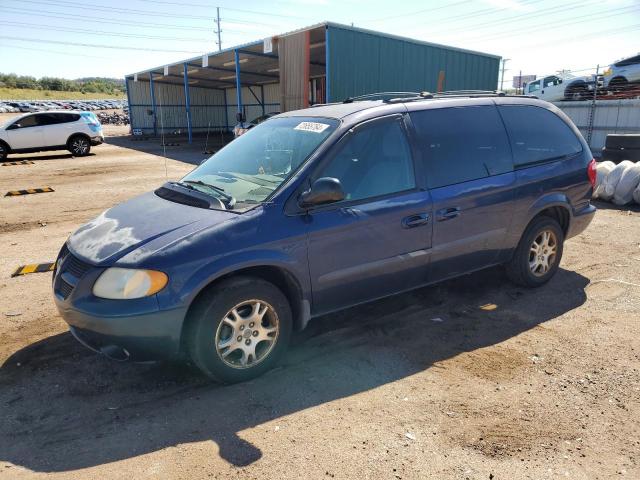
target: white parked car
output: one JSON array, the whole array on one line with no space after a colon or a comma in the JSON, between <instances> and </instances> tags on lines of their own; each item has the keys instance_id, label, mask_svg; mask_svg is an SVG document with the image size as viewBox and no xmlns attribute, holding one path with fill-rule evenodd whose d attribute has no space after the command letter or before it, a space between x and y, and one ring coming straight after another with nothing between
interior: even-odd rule
<instances>
[{"instance_id":1,"label":"white parked car","mask_svg":"<svg viewBox=\"0 0 640 480\"><path fill-rule=\"evenodd\" d=\"M62 110L23 115L12 119L0 127L0 160L4 160L9 153L23 153L53 150L69 150L74 156L87 156L92 145L99 145L104 141L104 137L101 124L93 113Z\"/></svg>"},{"instance_id":2,"label":"white parked car","mask_svg":"<svg viewBox=\"0 0 640 480\"><path fill-rule=\"evenodd\" d=\"M597 84L594 75L576 77L570 74L564 74L560 75L552 75L544 77L528 83L524 88L524 94L529 95L533 95L540 99L550 102L556 102L566 100L581 100L592 97Z\"/></svg>"},{"instance_id":3,"label":"white parked car","mask_svg":"<svg viewBox=\"0 0 640 480\"><path fill-rule=\"evenodd\" d=\"M634 56L620 60L611 65L604 73L604 86L611 91L618 91L624 89L628 83L640 82L640 55Z\"/></svg>"}]
</instances>

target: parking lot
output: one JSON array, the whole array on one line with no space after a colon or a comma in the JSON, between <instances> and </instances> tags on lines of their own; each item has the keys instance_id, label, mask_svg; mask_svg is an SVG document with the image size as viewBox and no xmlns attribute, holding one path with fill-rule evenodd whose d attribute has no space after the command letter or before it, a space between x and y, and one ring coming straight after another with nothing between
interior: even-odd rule
<instances>
[{"instance_id":1,"label":"parking lot","mask_svg":"<svg viewBox=\"0 0 640 480\"><path fill-rule=\"evenodd\" d=\"M132 141L125 127L106 126L107 144L94 148L91 157L75 158L63 151L9 157L33 160L33 164L0 167L0 192L48 186L55 192L13 197L0 197L0 340L0 477L97 479L108 478L443 478L467 479L562 478L580 479L640 478L640 207L619 209L603 202L590 229L566 244L561 270L546 286L533 291L512 286L497 268L314 320L307 330L294 337L292 349L281 366L256 380L231 386L212 385L194 369L184 365L116 363L93 354L71 338L52 301L50 272L10 278L19 265L52 261L70 232L108 207L183 175L206 156L200 138L194 146L167 147L168 160L157 141Z\"/></svg>"}]
</instances>

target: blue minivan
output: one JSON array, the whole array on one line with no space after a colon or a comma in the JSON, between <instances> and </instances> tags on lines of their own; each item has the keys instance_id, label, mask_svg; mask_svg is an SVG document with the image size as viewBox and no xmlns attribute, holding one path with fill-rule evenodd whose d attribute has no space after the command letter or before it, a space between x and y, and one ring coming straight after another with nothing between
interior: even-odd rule
<instances>
[{"instance_id":1,"label":"blue minivan","mask_svg":"<svg viewBox=\"0 0 640 480\"><path fill-rule=\"evenodd\" d=\"M277 115L240 136L181 179L107 210L71 235L58 256L53 282L55 302L72 333L82 344L113 359L145 361L166 358L190 358L206 375L224 382L244 381L267 371L283 356L293 330L303 329L313 317L503 263L510 280L532 288L546 283L558 269L565 240L585 230L596 212L590 202L596 167L587 144L571 121L555 106L533 98L477 93L439 94L423 94L377 99L355 99Z\"/></svg>"}]
</instances>

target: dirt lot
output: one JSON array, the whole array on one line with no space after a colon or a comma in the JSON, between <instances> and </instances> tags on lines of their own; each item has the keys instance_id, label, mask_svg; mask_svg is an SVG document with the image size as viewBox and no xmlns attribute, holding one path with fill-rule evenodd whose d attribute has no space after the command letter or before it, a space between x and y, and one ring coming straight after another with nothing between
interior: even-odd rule
<instances>
[{"instance_id":1,"label":"dirt lot","mask_svg":"<svg viewBox=\"0 0 640 480\"><path fill-rule=\"evenodd\" d=\"M115 136L88 158L72 158L64 152L33 155L34 165L0 167L0 191L51 185L56 192L0 200L0 478L130 479L135 478L296 478L577 479L640 478L640 212L602 207L588 231L567 243L561 271L548 285L537 290L520 290L507 282L498 268L319 319L295 339L283 366L252 382L227 387L211 384L188 366L117 364L95 355L74 342L56 311L51 297L49 273L9 278L18 264L51 261L70 232L108 207L187 172L193 165L158 156L159 146ZM170 156L195 162L204 157L199 147L170 149Z\"/></svg>"}]
</instances>

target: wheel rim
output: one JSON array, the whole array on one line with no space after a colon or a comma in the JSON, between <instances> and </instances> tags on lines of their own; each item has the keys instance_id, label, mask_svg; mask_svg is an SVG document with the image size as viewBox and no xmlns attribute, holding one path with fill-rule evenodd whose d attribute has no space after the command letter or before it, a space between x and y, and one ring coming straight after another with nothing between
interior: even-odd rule
<instances>
[{"instance_id":1,"label":"wheel rim","mask_svg":"<svg viewBox=\"0 0 640 480\"><path fill-rule=\"evenodd\" d=\"M279 323L277 314L271 305L261 300L249 300L238 304L228 311L220 323L216 331L215 342L216 351L220 359L228 366L238 369L244 369L253 367L268 357L276 343L279 333Z\"/></svg>"},{"instance_id":2,"label":"wheel rim","mask_svg":"<svg viewBox=\"0 0 640 480\"><path fill-rule=\"evenodd\" d=\"M557 257L557 238L555 234L552 230L543 230L535 238L530 248L529 259L529 267L532 274L538 277L545 276L555 264Z\"/></svg>"},{"instance_id":3,"label":"wheel rim","mask_svg":"<svg viewBox=\"0 0 640 480\"><path fill-rule=\"evenodd\" d=\"M88 148L88 143L86 140L82 139L78 138L80 139L75 139L72 143L72 150L77 154L85 154Z\"/></svg>"}]
</instances>

